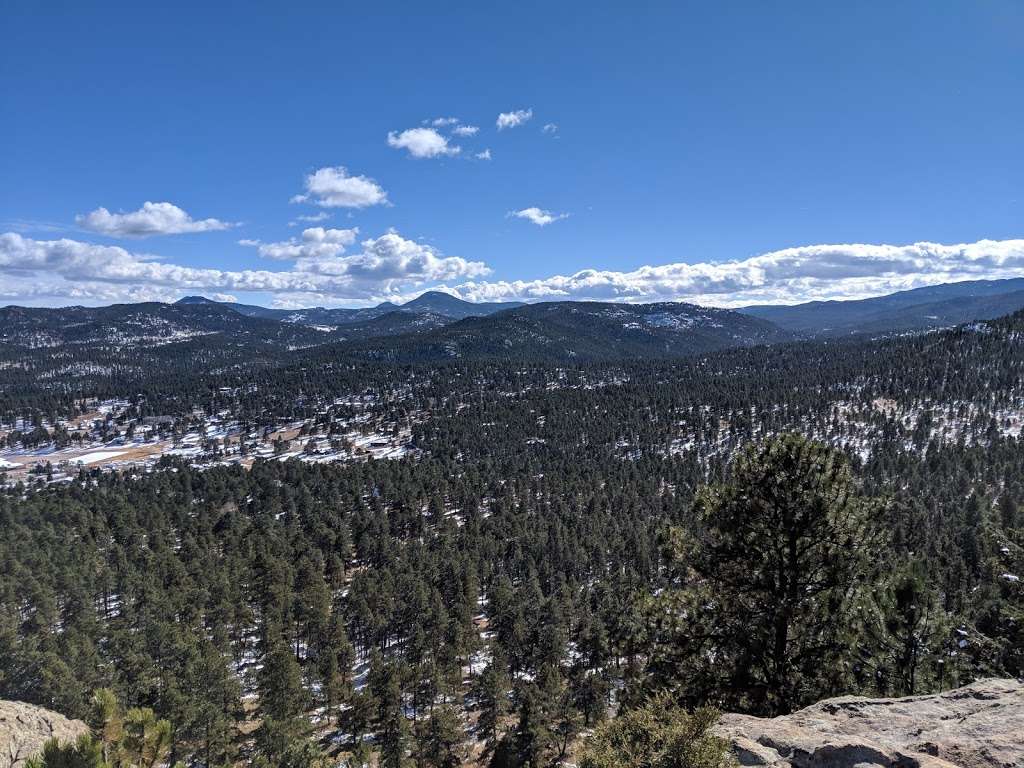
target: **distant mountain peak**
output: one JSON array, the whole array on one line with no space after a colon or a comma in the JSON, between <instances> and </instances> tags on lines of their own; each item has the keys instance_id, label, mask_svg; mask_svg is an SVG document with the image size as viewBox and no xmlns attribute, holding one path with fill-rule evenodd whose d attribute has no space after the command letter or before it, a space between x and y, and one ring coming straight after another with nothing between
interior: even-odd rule
<instances>
[{"instance_id":1,"label":"distant mountain peak","mask_svg":"<svg viewBox=\"0 0 1024 768\"><path fill-rule=\"evenodd\" d=\"M401 306L415 306L430 302L446 302L461 305L468 305L473 303L471 303L451 294L442 291L433 290L422 293Z\"/></svg>"},{"instance_id":2,"label":"distant mountain peak","mask_svg":"<svg viewBox=\"0 0 1024 768\"><path fill-rule=\"evenodd\" d=\"M430 290L401 305L400 309L418 312L432 312L447 316L453 319L462 319L467 317L488 315L497 312L522 306L522 302L486 302L478 303L467 301L444 291Z\"/></svg>"}]
</instances>

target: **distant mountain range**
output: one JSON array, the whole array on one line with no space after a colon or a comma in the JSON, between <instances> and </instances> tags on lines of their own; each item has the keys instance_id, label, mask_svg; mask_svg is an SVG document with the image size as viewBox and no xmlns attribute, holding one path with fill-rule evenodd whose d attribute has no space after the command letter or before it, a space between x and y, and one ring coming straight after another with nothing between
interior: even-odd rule
<instances>
[{"instance_id":1,"label":"distant mountain range","mask_svg":"<svg viewBox=\"0 0 1024 768\"><path fill-rule=\"evenodd\" d=\"M31 348L58 347L67 345L154 346L176 343L199 337L218 336L236 343L266 344L288 346L307 345L321 342L321 334L309 327L284 324L274 320L245 316L214 302L188 305L148 302L95 307L29 308L12 306L0 308L0 344Z\"/></svg>"},{"instance_id":2,"label":"distant mountain range","mask_svg":"<svg viewBox=\"0 0 1024 768\"><path fill-rule=\"evenodd\" d=\"M863 300L811 302L792 306L751 306L739 309L742 313L770 321L785 330L808 337L835 337L856 334L881 334L924 330L939 327L946 327L1005 315L1024 307L1024 278L1002 280L958 282L919 288Z\"/></svg>"},{"instance_id":3,"label":"distant mountain range","mask_svg":"<svg viewBox=\"0 0 1024 768\"><path fill-rule=\"evenodd\" d=\"M370 308L329 308L317 307L291 310L266 308L261 306L213 301L201 296L190 296L179 300L176 304L219 304L230 308L243 315L277 320L283 322L315 326L340 325L371 320L393 312L427 313L457 319L488 314L521 306L522 302L486 303L472 303L443 292L429 291L402 305L386 302Z\"/></svg>"},{"instance_id":4,"label":"distant mountain range","mask_svg":"<svg viewBox=\"0 0 1024 768\"><path fill-rule=\"evenodd\" d=\"M753 306L735 310L716 309L683 303L630 304L593 302L497 303L475 304L441 292L428 292L402 305L387 303L364 309L309 308L289 310L214 301L197 295L172 304L144 303L92 308L0 308L0 353L9 360L42 348L75 348L78 361L93 347L111 356L116 349L177 347L159 355L202 349L203 359L244 358L244 350L260 351L263 360L274 360L282 352L314 347L340 357L399 362L505 358L567 362L654 357L678 357L732 347L780 343L809 338L913 332L1002 316L1024 308L1024 279L952 283L856 301L811 302L794 306Z\"/></svg>"}]
</instances>

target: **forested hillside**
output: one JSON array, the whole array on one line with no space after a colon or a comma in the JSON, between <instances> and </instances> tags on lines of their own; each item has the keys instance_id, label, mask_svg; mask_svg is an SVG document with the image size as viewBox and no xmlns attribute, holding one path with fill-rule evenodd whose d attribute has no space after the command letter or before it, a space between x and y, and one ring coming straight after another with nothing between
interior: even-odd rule
<instances>
[{"instance_id":1,"label":"forested hillside","mask_svg":"<svg viewBox=\"0 0 1024 768\"><path fill-rule=\"evenodd\" d=\"M130 398L147 413L183 413L202 403L208 391L237 386L275 388L258 396L280 397L276 383L291 378L296 370L315 371L328 364L341 393L357 379L373 380L392 375L397 366L465 366L504 363L512 367L561 365L571 367L687 359L733 349L779 347L811 337L885 338L1014 313L1024 302L1016 280L940 285L857 302L825 302L786 307L753 307L735 312L682 303L637 304L570 302L472 304L443 293L429 292L403 305L383 304L373 308L281 310L223 303L192 296L172 305L155 303L48 309L0 307L0 423L24 417L73 415L86 399ZM320 389L325 383L314 380L308 384ZM300 394L285 386L284 396Z\"/></svg>"},{"instance_id":2,"label":"forested hillside","mask_svg":"<svg viewBox=\"0 0 1024 768\"><path fill-rule=\"evenodd\" d=\"M108 686L128 706L148 706L172 724L173 758L216 764L263 759L267 765L314 765L317 751L357 763L374 754L385 763L540 765L574 756L580 733L658 689L674 690L675 701L773 715L839 692L909 693L947 687L987 675L1024 675L1024 573L1023 315L991 323L881 341L797 343L718 352L689 360L564 365L488 362L390 366L340 359L321 347L292 363L138 386L139 406L159 413L181 404L249 418L307 418L306 438L326 437L353 417L409 426L413 452L399 460L324 464L259 459L249 469L213 462L207 469L169 458L152 474L87 472L64 486L8 487L0 499L0 696L42 704L74 717L88 716L93 690ZM791 583L830 566L809 598L772 579L774 536L808 544ZM759 508L803 509L807 523L768 523ZM791 605L786 616L752 614L742 594L758 589L758 605ZM330 403L352 392L374 395L367 413ZM781 654L763 655L786 627Z\"/></svg>"}]
</instances>

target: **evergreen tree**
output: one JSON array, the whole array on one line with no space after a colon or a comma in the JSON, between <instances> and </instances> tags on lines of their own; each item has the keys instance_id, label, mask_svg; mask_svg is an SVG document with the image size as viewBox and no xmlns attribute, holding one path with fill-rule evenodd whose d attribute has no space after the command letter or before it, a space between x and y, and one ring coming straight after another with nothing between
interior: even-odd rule
<instances>
[{"instance_id":1,"label":"evergreen tree","mask_svg":"<svg viewBox=\"0 0 1024 768\"><path fill-rule=\"evenodd\" d=\"M375 686L374 693L377 699L378 707L377 727L379 732L380 750L380 761L382 768L401 768L406 764L409 748L410 728L404 709L401 685L401 672L397 664L385 662L380 659L378 666L380 670L371 686Z\"/></svg>"},{"instance_id":2,"label":"evergreen tree","mask_svg":"<svg viewBox=\"0 0 1024 768\"><path fill-rule=\"evenodd\" d=\"M371 695L366 689L352 694L349 708L343 712L341 725L344 730L351 734L353 747L355 748L363 743L363 736L369 731L376 716L376 705Z\"/></svg>"},{"instance_id":3,"label":"evergreen tree","mask_svg":"<svg viewBox=\"0 0 1024 768\"><path fill-rule=\"evenodd\" d=\"M125 714L123 720L123 731L118 747L116 763L120 766L136 768L153 768L164 763L171 750L171 738L172 728L169 721L157 718L152 709L146 708L131 708Z\"/></svg>"},{"instance_id":4,"label":"evergreen tree","mask_svg":"<svg viewBox=\"0 0 1024 768\"><path fill-rule=\"evenodd\" d=\"M518 721L515 732L515 752L520 765L538 766L543 764L552 740L550 713L551 703L545 700L545 692L534 683L529 683L521 686L518 697L519 701Z\"/></svg>"},{"instance_id":5,"label":"evergreen tree","mask_svg":"<svg viewBox=\"0 0 1024 768\"><path fill-rule=\"evenodd\" d=\"M417 764L437 768L456 768L461 765L466 755L464 747L465 734L457 711L451 705L444 705L433 710L429 717L417 724Z\"/></svg>"},{"instance_id":6,"label":"evergreen tree","mask_svg":"<svg viewBox=\"0 0 1024 768\"><path fill-rule=\"evenodd\" d=\"M302 717L307 698L302 682L302 674L293 652L283 641L277 640L266 655L259 677L260 711L262 722L256 739L262 754L272 761L280 759L295 742L302 739L306 726Z\"/></svg>"},{"instance_id":7,"label":"evergreen tree","mask_svg":"<svg viewBox=\"0 0 1024 768\"><path fill-rule=\"evenodd\" d=\"M921 689L931 690L948 651L946 642L952 629L949 619L942 610L937 590L930 586L926 571L920 562L912 562L872 590L871 596L864 601L861 618L867 644L867 664L874 672L879 691L884 694L913 695Z\"/></svg>"},{"instance_id":8,"label":"evergreen tree","mask_svg":"<svg viewBox=\"0 0 1024 768\"><path fill-rule=\"evenodd\" d=\"M702 530L700 538L675 542L676 570L686 586L670 591L659 600L658 616L667 617L656 639L652 668L656 678L673 684L686 681L688 698L716 701L731 709L775 715L840 690L849 671L850 651L845 633L850 624L853 601L867 574L866 564L876 542L871 526L880 512L857 488L847 458L829 447L794 435L785 435L748 448L735 459L728 481L706 488L698 495L694 509Z\"/></svg>"},{"instance_id":9,"label":"evergreen tree","mask_svg":"<svg viewBox=\"0 0 1024 768\"><path fill-rule=\"evenodd\" d=\"M407 756L409 748L409 723L400 706L389 706L385 712L380 725L380 762L381 768L403 768L407 763Z\"/></svg>"},{"instance_id":10,"label":"evergreen tree","mask_svg":"<svg viewBox=\"0 0 1024 768\"><path fill-rule=\"evenodd\" d=\"M474 695L479 712L477 726L487 748L493 750L503 734L502 722L510 707L509 695L510 685L507 662L500 645L496 645L492 653L492 658L474 684Z\"/></svg>"},{"instance_id":11,"label":"evergreen tree","mask_svg":"<svg viewBox=\"0 0 1024 768\"><path fill-rule=\"evenodd\" d=\"M110 764L104 761L101 744L86 733L80 737L74 744L60 744L57 739L49 739L43 746L42 753L38 756L28 758L24 763L24 768L111 768Z\"/></svg>"},{"instance_id":12,"label":"evergreen tree","mask_svg":"<svg viewBox=\"0 0 1024 768\"><path fill-rule=\"evenodd\" d=\"M732 768L735 763L728 751L727 743L710 732L718 717L714 710L702 709L689 713L679 707L668 694L663 693L646 703L598 727L585 743L580 768Z\"/></svg>"}]
</instances>

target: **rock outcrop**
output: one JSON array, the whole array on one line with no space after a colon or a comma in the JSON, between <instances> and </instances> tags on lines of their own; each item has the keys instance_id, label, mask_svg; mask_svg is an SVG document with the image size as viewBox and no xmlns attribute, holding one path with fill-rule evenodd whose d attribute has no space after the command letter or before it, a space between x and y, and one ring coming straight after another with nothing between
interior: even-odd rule
<instances>
[{"instance_id":1,"label":"rock outcrop","mask_svg":"<svg viewBox=\"0 0 1024 768\"><path fill-rule=\"evenodd\" d=\"M729 741L741 765L777 768L1005 768L1024 765L1024 683L1015 680L989 679L938 694L898 698L841 697L825 700L784 717L764 718L733 714L725 715L716 727L717 734Z\"/></svg>"},{"instance_id":2,"label":"rock outcrop","mask_svg":"<svg viewBox=\"0 0 1024 768\"><path fill-rule=\"evenodd\" d=\"M24 765L26 759L38 753L49 738L56 738L62 741L74 741L80 735L89 731L86 724L77 720L71 720L60 714L41 707L21 702L9 701L0 701L0 768L17 768Z\"/></svg>"}]
</instances>

